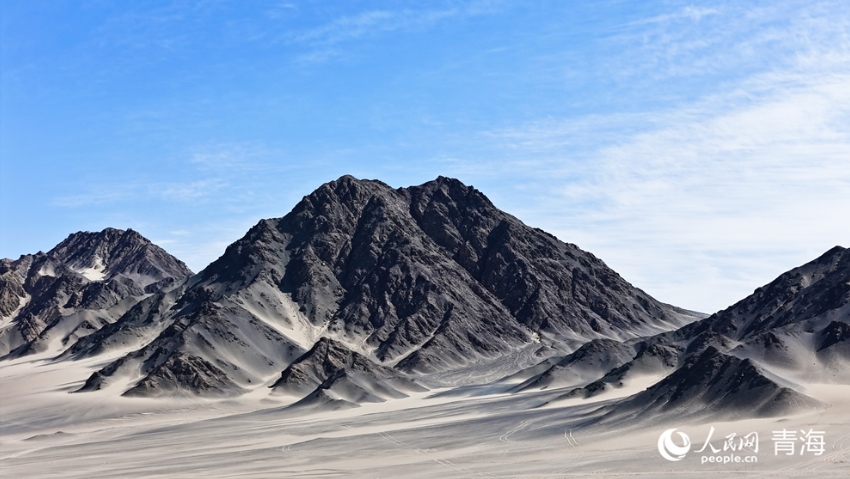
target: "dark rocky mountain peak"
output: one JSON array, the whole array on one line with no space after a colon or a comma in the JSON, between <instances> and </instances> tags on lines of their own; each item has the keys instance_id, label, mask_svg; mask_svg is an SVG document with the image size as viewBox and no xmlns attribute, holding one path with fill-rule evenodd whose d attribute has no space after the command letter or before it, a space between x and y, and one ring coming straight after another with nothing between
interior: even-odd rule
<instances>
[{"instance_id":1,"label":"dark rocky mountain peak","mask_svg":"<svg viewBox=\"0 0 850 479\"><path fill-rule=\"evenodd\" d=\"M382 182L345 176L321 186L298 202L286 216L260 221L193 279L171 309L156 317L139 313L108 331L141 327L138 323L167 325L193 313L201 304L213 303L227 312L227 320L241 329L267 327L317 356L316 346L333 348L322 339L334 340L371 365L392 368L405 373L426 374L484 367L519 353L530 366L535 353L545 357L596 338L625 339L671 330L700 316L656 301L628 283L594 256L537 229L496 208L481 192L455 179L442 177L418 186L395 189ZM244 381L216 364L213 355L188 344L172 350L170 354L206 358L202 374L223 376L244 386ZM361 372L346 369L345 380L364 385ZM263 373L256 367L253 379L261 379ZM96 351L100 349L87 345L79 350ZM161 361L161 368L168 368L171 362ZM184 371L169 378L186 377Z\"/></svg>"},{"instance_id":2,"label":"dark rocky mountain peak","mask_svg":"<svg viewBox=\"0 0 850 479\"><path fill-rule=\"evenodd\" d=\"M108 228L100 232L84 232L74 233L48 252L22 256L16 261L5 259L0 264L0 314L8 324L0 333L0 356L28 354L45 350L52 344L57 349L64 350L78 340L113 322L148 294L172 288L192 274L186 265L133 230Z\"/></svg>"},{"instance_id":3,"label":"dark rocky mountain peak","mask_svg":"<svg viewBox=\"0 0 850 479\"><path fill-rule=\"evenodd\" d=\"M91 279L109 278L119 274L133 278L141 284L145 285L168 278L181 278L193 274L182 261L175 258L137 232L131 229L124 230L107 228L99 232L80 232L72 234L47 253L48 256Z\"/></svg>"}]
</instances>

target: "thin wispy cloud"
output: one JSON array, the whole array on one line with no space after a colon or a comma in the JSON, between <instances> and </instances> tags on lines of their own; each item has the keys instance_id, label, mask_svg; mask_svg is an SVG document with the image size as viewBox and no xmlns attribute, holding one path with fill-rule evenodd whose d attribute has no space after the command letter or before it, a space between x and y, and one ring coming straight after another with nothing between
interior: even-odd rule
<instances>
[{"instance_id":1,"label":"thin wispy cloud","mask_svg":"<svg viewBox=\"0 0 850 479\"><path fill-rule=\"evenodd\" d=\"M472 2L451 2L449 7L440 9L413 9L409 8L373 10L362 12L355 15L345 15L334 19L323 25L292 34L289 38L291 42L325 46L368 37L372 37L389 32L415 30L431 27L447 19L453 18L491 14L500 10L501 2L485 1L474 1Z\"/></svg>"},{"instance_id":2,"label":"thin wispy cloud","mask_svg":"<svg viewBox=\"0 0 850 479\"><path fill-rule=\"evenodd\" d=\"M288 34L284 38L287 43L307 45L311 50L298 55L297 59L302 63L319 63L343 54L339 45L359 40L374 39L390 33L418 31L429 29L446 20L472 16L491 14L499 10L501 2L485 1L452 4L449 8L435 9L386 9L365 11L354 15L344 15L331 20L322 25Z\"/></svg>"},{"instance_id":3,"label":"thin wispy cloud","mask_svg":"<svg viewBox=\"0 0 850 479\"><path fill-rule=\"evenodd\" d=\"M791 68L796 56L805 54L808 49L820 50L846 42L847 7L833 2L776 2L754 6L747 3L736 2L721 4L720 8L702 8L690 6L667 14L627 24L608 40L623 51L618 63L620 75L656 78L689 76L694 78L721 73L728 80L768 69Z\"/></svg>"},{"instance_id":4,"label":"thin wispy cloud","mask_svg":"<svg viewBox=\"0 0 850 479\"><path fill-rule=\"evenodd\" d=\"M229 185L223 178L208 178L181 182L161 182L151 183L139 181L133 182L122 182L118 181L106 186L97 186L87 185L79 187L80 193L56 196L51 200L51 204L59 207L73 209L97 207L118 203L126 203L130 202L140 204L156 201L175 202L179 203L193 201L219 192Z\"/></svg>"},{"instance_id":5,"label":"thin wispy cloud","mask_svg":"<svg viewBox=\"0 0 850 479\"><path fill-rule=\"evenodd\" d=\"M847 161L850 140L838 141L831 134L781 142L781 129L775 137L745 126L735 135L729 130L753 115L768 114L798 100L792 98L786 103L764 105L745 112L715 118L709 125L691 123L636 137L630 143L604 150L584 171L570 178L570 171L562 171L553 179L517 177L523 188L534 183L536 201L511 209L531 223L596 253L631 281L663 299L676 298L679 305L710 311L728 305L785 270L813 258L835 244L847 245L850 228L842 219L850 208L850 166ZM752 146L770 144L771 137L777 140L775 146Z\"/></svg>"},{"instance_id":6,"label":"thin wispy cloud","mask_svg":"<svg viewBox=\"0 0 850 479\"><path fill-rule=\"evenodd\" d=\"M401 29L406 21L401 14L388 11L370 11L354 16L342 17L320 27L296 34L292 37L292 41L323 45L330 45L344 41L356 39L368 34L373 34Z\"/></svg>"},{"instance_id":7,"label":"thin wispy cloud","mask_svg":"<svg viewBox=\"0 0 850 479\"><path fill-rule=\"evenodd\" d=\"M242 209L242 205L256 203L257 199L249 193L254 188L261 189L262 182L269 175L275 175L311 166L281 160L286 157L279 151L261 144L247 143L214 143L193 147L178 155L175 161L179 165L188 165L191 169L180 174L182 178L171 181L153 181L149 178L129 180L111 179L107 184L100 180L93 180L79 186L78 192L54 196L51 205L69 209L84 209L115 204L143 204L160 203L176 205L193 203L200 200L211 201L227 208Z\"/></svg>"},{"instance_id":8,"label":"thin wispy cloud","mask_svg":"<svg viewBox=\"0 0 850 479\"><path fill-rule=\"evenodd\" d=\"M192 9L191 4L180 4L162 5L152 9L141 9L128 11L124 13L106 18L104 22L93 30L93 38L99 47L116 46L137 50L152 47L167 49L185 47L191 38L191 29L187 26L192 23Z\"/></svg>"},{"instance_id":9,"label":"thin wispy cloud","mask_svg":"<svg viewBox=\"0 0 850 479\"><path fill-rule=\"evenodd\" d=\"M254 144L219 143L200 147L190 154L188 162L201 171L209 172L213 171L231 174L239 172L253 172L273 168L272 161L283 156L281 152L262 146Z\"/></svg>"},{"instance_id":10,"label":"thin wispy cloud","mask_svg":"<svg viewBox=\"0 0 850 479\"><path fill-rule=\"evenodd\" d=\"M790 211L796 209L794 205L810 203L817 199L840 198L831 188L846 188L850 183L850 163L846 160L850 147L850 131L845 119L850 110L850 92L841 86L850 81L850 75L836 75L817 85L783 90L754 104L741 107L715 105L698 115L693 111L684 110L678 115L670 113L665 128L637 135L620 145L597 151L597 172L593 187L571 190L573 196L597 195L607 201L609 213L628 218L647 215L635 209L642 207L676 211L682 222L695 210L723 213L741 209L741 214L754 213L764 216L777 211ZM710 238L718 233L703 233L699 237ZM740 235L733 235L732 241L740 242ZM687 241L700 241L698 236Z\"/></svg>"},{"instance_id":11,"label":"thin wispy cloud","mask_svg":"<svg viewBox=\"0 0 850 479\"><path fill-rule=\"evenodd\" d=\"M189 182L187 183L171 183L151 186L149 190L152 195L157 195L167 200L188 201L195 200L215 193L227 186L227 184L224 180L215 178Z\"/></svg>"},{"instance_id":12,"label":"thin wispy cloud","mask_svg":"<svg viewBox=\"0 0 850 479\"><path fill-rule=\"evenodd\" d=\"M115 202L125 200L131 197L131 193L124 188L100 188L96 189L86 188L80 188L84 192L54 197L50 202L51 205L63 208L76 208Z\"/></svg>"},{"instance_id":13,"label":"thin wispy cloud","mask_svg":"<svg viewBox=\"0 0 850 479\"><path fill-rule=\"evenodd\" d=\"M835 244L848 244L850 226L839 220L850 208L850 135L846 121L836 121L837 116L847 114L850 97L832 84L813 91L791 92L759 104L726 113L701 121L686 120L655 132L637 136L625 144L599 151L598 165L589 183L563 187L561 205L582 202L584 209L565 215L558 229L565 237L578 238L613 263L622 272L662 297L676 297L682 303L709 310L729 304L788 268L811 259ZM715 286L695 290L692 274ZM836 113L835 104L844 106Z\"/></svg>"},{"instance_id":14,"label":"thin wispy cloud","mask_svg":"<svg viewBox=\"0 0 850 479\"><path fill-rule=\"evenodd\" d=\"M288 2L278 2L265 10L265 15L272 20L277 20L286 17L292 13L297 7L294 3Z\"/></svg>"},{"instance_id":15,"label":"thin wispy cloud","mask_svg":"<svg viewBox=\"0 0 850 479\"><path fill-rule=\"evenodd\" d=\"M707 16L716 15L720 13L720 10L713 8L702 8L691 6L687 6L676 12L657 16L650 18L637 21L630 23L633 25L643 25L655 23L663 23L685 19L693 21L698 21Z\"/></svg>"}]
</instances>

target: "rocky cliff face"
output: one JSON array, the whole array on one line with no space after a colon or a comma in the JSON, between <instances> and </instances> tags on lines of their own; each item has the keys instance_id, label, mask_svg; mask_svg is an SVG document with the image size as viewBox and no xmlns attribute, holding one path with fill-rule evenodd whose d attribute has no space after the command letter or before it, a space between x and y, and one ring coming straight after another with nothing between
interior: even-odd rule
<instances>
[{"instance_id":1,"label":"rocky cliff face","mask_svg":"<svg viewBox=\"0 0 850 479\"><path fill-rule=\"evenodd\" d=\"M755 290L752 295L698 323L692 325L683 331L688 334L710 331L735 340L745 340L774 329L805 323L822 326L829 322L829 317L846 317L850 309L850 254L846 248L836 246L818 258L804 265L786 272L770 283Z\"/></svg>"},{"instance_id":2,"label":"rocky cliff face","mask_svg":"<svg viewBox=\"0 0 850 479\"><path fill-rule=\"evenodd\" d=\"M140 300L155 291L168 290L191 275L191 271L181 262L134 231L108 228L100 232L84 232L72 234L49 252L23 256L17 260L4 259L0 265L0 315L4 319L0 333L0 356L28 354L45 350L51 347L61 350L115 320Z\"/></svg>"}]
</instances>

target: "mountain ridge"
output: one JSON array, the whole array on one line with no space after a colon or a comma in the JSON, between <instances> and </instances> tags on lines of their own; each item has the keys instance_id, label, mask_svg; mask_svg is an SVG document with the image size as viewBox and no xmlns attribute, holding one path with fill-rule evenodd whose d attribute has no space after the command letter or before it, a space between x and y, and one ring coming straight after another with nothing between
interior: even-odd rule
<instances>
[{"instance_id":1,"label":"mountain ridge","mask_svg":"<svg viewBox=\"0 0 850 479\"><path fill-rule=\"evenodd\" d=\"M600 408L601 422L674 414L689 417L715 413L757 416L783 414L824 405L799 391L798 380L850 382L850 253L838 245L810 262L782 274L741 301L708 316L661 303L624 280L597 257L499 210L481 191L445 176L414 187L394 188L378 180L360 180L347 175L318 187L282 217L260 220L201 272L193 275L184 264L130 229L74 233L48 252L3 261L0 267L0 311L5 314L0 340L10 358L50 349L58 362L112 356L75 389L81 393L108 389L128 397L233 397L268 387L270 394L292 396L294 407L320 410L347 408L399 398L434 387L461 386L513 394L543 392L549 403L604 395L638 378L657 377L649 388Z\"/></svg>"}]
</instances>

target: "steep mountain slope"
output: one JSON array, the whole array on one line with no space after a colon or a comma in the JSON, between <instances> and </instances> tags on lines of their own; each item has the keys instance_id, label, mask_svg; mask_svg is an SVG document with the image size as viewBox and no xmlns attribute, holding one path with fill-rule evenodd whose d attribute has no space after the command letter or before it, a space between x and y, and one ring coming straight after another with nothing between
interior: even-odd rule
<instances>
[{"instance_id":1,"label":"steep mountain slope","mask_svg":"<svg viewBox=\"0 0 850 479\"><path fill-rule=\"evenodd\" d=\"M836 319L845 322L850 314L850 251L837 245L811 262L786 272L770 283L755 290L753 294L724 310L717 313L706 319L683 328L677 335L693 336L708 331L739 341L748 339L770 330L796 324L819 328Z\"/></svg>"},{"instance_id":2,"label":"steep mountain slope","mask_svg":"<svg viewBox=\"0 0 850 479\"><path fill-rule=\"evenodd\" d=\"M17 260L3 259L0 265L0 357L9 355L16 356L45 350L50 347L61 350L106 325L113 322L136 303L153 292L173 288L191 274L190 270L181 262L134 231L108 228L100 232L82 232L73 234L48 252L22 256Z\"/></svg>"},{"instance_id":3,"label":"steep mountain slope","mask_svg":"<svg viewBox=\"0 0 850 479\"><path fill-rule=\"evenodd\" d=\"M534 334L563 341L603 337L627 338L669 329L690 319L673 307L662 305L625 282L595 257L523 223L495 208L480 192L453 179L441 178L418 187L393 190L382 183L345 177L323 186L299 203L290 214L274 223L277 230L292 238L286 248L292 254L280 283L315 325L327 325L328 332L349 343L362 343L383 362L403 358L398 367L410 371L431 371L461 366L482 356L493 356L530 341Z\"/></svg>"},{"instance_id":4,"label":"steep mountain slope","mask_svg":"<svg viewBox=\"0 0 850 479\"><path fill-rule=\"evenodd\" d=\"M227 301L219 302L192 294L184 294L179 301L163 313L143 316L136 328L161 331L155 338L91 375L79 391L94 391L117 386L119 392L126 396L142 396L146 397L200 395L213 397L234 396L263 384L274 371L279 371L304 352L302 348L269 324ZM131 328L122 328L114 332L126 332Z\"/></svg>"},{"instance_id":5,"label":"steep mountain slope","mask_svg":"<svg viewBox=\"0 0 850 479\"><path fill-rule=\"evenodd\" d=\"M495 208L481 192L445 177L415 187L394 189L378 181L359 180L346 176L315 189L282 218L263 220L225 250L224 254L187 283L185 291L167 309L145 317L140 312L126 322L137 330L160 332L156 340L101 370L86 389L101 387L116 377L146 378L156 369L164 379L170 356L203 358L198 376L227 378L232 384L216 383L203 390L229 394L270 377L325 336L375 362L415 375L482 367L524 350L544 357L597 338L628 339L670 330L697 318L694 314L660 303L629 284L592 255L536 229ZM227 333L265 339L251 343L266 361L254 361L250 374L234 375L232 366L240 364L240 353L232 352L236 341L213 340L217 328L202 326L214 317L227 318ZM216 348L205 348L190 338L195 327ZM177 323L180 342L165 336ZM106 333L124 327L116 324L97 340L112 341ZM172 373L168 381L180 383L180 375ZM227 365L215 364L226 355ZM184 384L186 392L198 389Z\"/></svg>"}]
</instances>

